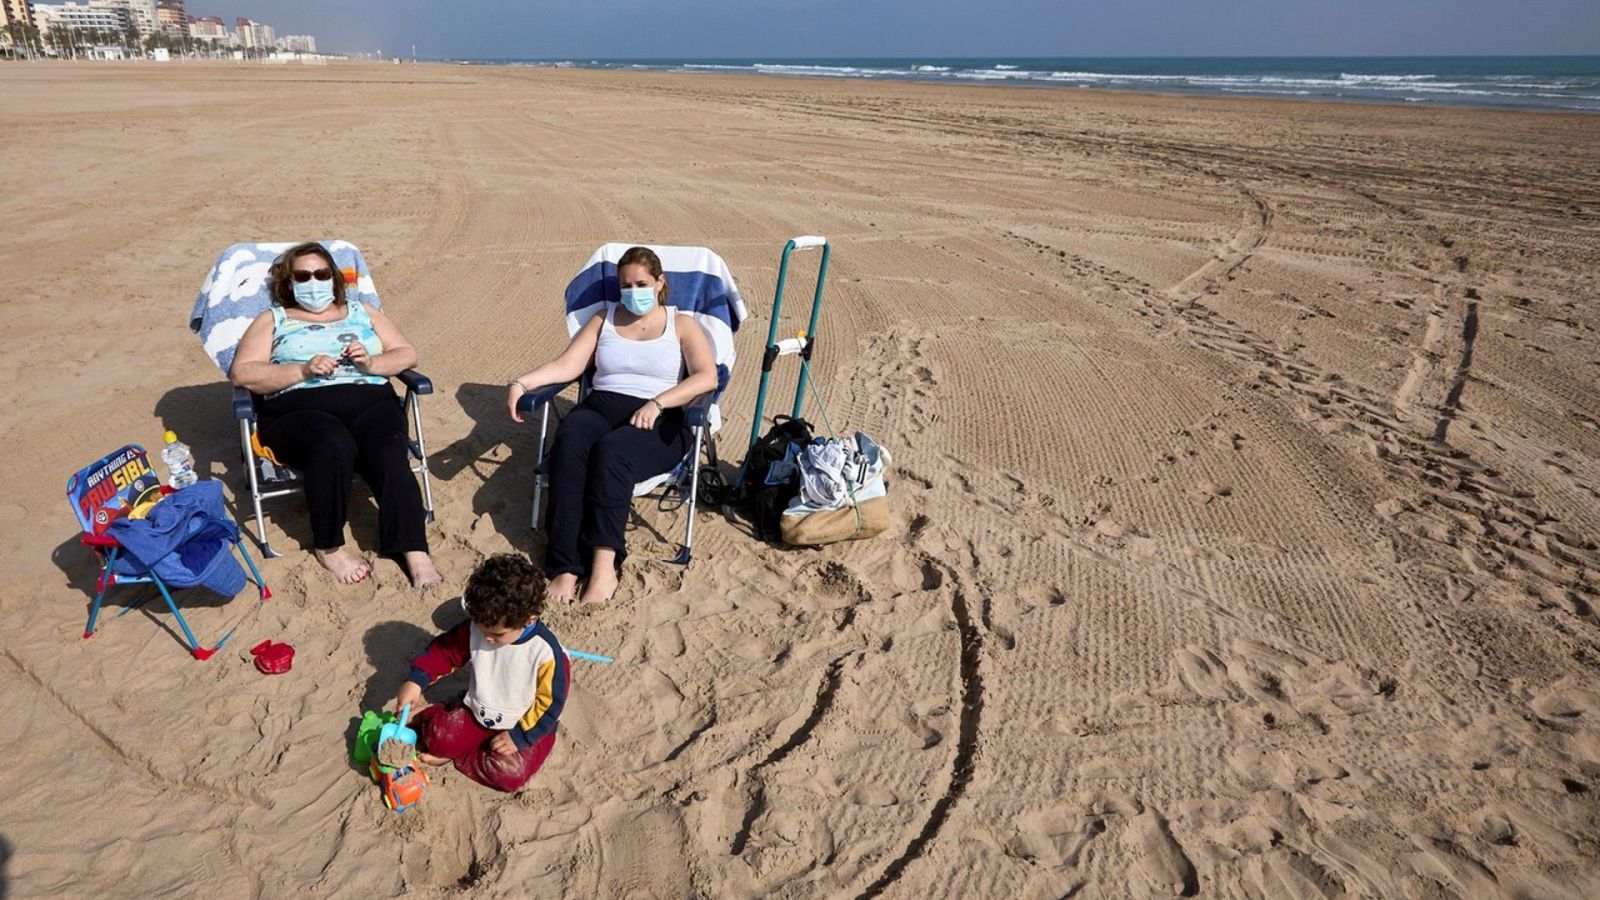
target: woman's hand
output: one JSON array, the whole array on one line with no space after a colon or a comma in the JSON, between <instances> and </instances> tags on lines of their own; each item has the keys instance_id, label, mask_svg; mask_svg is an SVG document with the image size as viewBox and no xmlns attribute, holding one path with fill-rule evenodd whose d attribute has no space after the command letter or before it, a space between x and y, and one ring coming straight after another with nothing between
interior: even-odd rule
<instances>
[{"instance_id":1,"label":"woman's hand","mask_svg":"<svg viewBox=\"0 0 1600 900\"><path fill-rule=\"evenodd\" d=\"M363 342L358 340L347 343L343 356L344 360L364 374L372 374L372 364L373 360Z\"/></svg>"},{"instance_id":2,"label":"woman's hand","mask_svg":"<svg viewBox=\"0 0 1600 900\"><path fill-rule=\"evenodd\" d=\"M652 430L664 409L659 401L653 398L644 403L633 415L630 420L630 424L637 428L644 430Z\"/></svg>"},{"instance_id":3,"label":"woman's hand","mask_svg":"<svg viewBox=\"0 0 1600 900\"><path fill-rule=\"evenodd\" d=\"M301 371L305 381L317 377L324 377L332 375L337 367L337 362L331 357L325 354L317 354L301 365Z\"/></svg>"},{"instance_id":4,"label":"woman's hand","mask_svg":"<svg viewBox=\"0 0 1600 900\"><path fill-rule=\"evenodd\" d=\"M520 380L511 382L508 386L507 409L511 420L518 423L523 422L523 418L517 407L517 403L521 396L526 392Z\"/></svg>"}]
</instances>

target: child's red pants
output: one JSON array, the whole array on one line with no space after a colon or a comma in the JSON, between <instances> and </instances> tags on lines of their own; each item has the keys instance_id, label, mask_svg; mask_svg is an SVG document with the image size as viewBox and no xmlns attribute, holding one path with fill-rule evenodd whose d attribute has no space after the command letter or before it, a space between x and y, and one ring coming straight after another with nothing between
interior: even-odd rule
<instances>
[{"instance_id":1,"label":"child's red pants","mask_svg":"<svg viewBox=\"0 0 1600 900\"><path fill-rule=\"evenodd\" d=\"M450 758L458 771L474 781L499 791L513 792L523 787L540 768L553 748L557 732L552 731L527 748L511 754L500 754L491 747L491 739L500 732L482 727L464 705L430 705L412 719L419 734L419 749L432 755Z\"/></svg>"}]
</instances>

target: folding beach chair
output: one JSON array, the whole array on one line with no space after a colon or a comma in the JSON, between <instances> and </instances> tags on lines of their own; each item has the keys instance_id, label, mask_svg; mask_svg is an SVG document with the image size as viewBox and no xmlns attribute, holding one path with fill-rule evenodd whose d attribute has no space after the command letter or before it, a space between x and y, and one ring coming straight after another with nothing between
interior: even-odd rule
<instances>
[{"instance_id":1,"label":"folding beach chair","mask_svg":"<svg viewBox=\"0 0 1600 900\"><path fill-rule=\"evenodd\" d=\"M237 628L236 623L210 649L200 645L175 601L170 589L204 585L231 597L246 583L231 556L230 545L243 557L263 603L272 595L242 541L238 526L223 512L219 485L204 481L185 489L196 504L164 498L175 492L161 485L141 446L128 445L75 473L67 482L67 497L83 530L80 542L95 552L101 567L83 638L93 636L100 608L111 587L121 584L155 584L188 643L193 657L203 661L222 648ZM149 548L136 544L130 547L118 536L120 519L123 526L148 514L163 525L174 526L157 559L138 558ZM180 503L190 512L181 517L166 518L163 511L148 508L160 501L175 511ZM118 618L137 608L149 599L148 595L120 611Z\"/></svg>"},{"instance_id":2,"label":"folding beach chair","mask_svg":"<svg viewBox=\"0 0 1600 900\"><path fill-rule=\"evenodd\" d=\"M722 422L719 400L728 383L736 356L732 337L748 314L731 274L722 258L705 247L662 246L646 245L659 256L669 288L669 303L701 325L711 343L717 371L717 388L691 403L685 410L686 423L693 429L693 448L672 471L634 485L634 497L647 496L659 490L658 506L666 511L688 505L685 539L672 564L687 565L690 561L699 488L702 449L713 472L718 465L714 437ZM598 248L565 290L566 327L570 338L592 318L620 300L616 261L634 244L613 242ZM532 528L540 528L541 500L549 481L545 463L550 436L551 401L569 385L547 385L518 399L518 409L526 415L542 407L533 498ZM580 399L589 392L592 369L578 381Z\"/></svg>"},{"instance_id":3,"label":"folding beach chair","mask_svg":"<svg viewBox=\"0 0 1600 900\"><path fill-rule=\"evenodd\" d=\"M237 243L221 252L202 285L189 320L190 329L202 337L204 349L225 376L229 377L238 342L253 319L272 305L267 276L271 263L294 243ZM246 462L258 541L266 557L280 556L270 547L264 525L261 501L295 493L302 475L275 460L256 435L259 397L242 388L233 387L233 414L239 424L243 456ZM406 387L404 406L409 410L413 437L408 437L408 449L415 463L411 469L421 478L427 522L434 522L434 506L418 398L433 393L432 381L413 368L394 376ZM372 308L382 307L362 252L348 241L323 241L344 276L347 294Z\"/></svg>"}]
</instances>

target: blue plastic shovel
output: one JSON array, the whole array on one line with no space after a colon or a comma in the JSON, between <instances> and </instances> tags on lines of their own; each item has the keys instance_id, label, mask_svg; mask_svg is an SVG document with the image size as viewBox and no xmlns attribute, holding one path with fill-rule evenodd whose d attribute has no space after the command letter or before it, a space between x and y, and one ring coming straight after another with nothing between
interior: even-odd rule
<instances>
[{"instance_id":1,"label":"blue plastic shovel","mask_svg":"<svg viewBox=\"0 0 1600 900\"><path fill-rule=\"evenodd\" d=\"M414 750L418 737L414 729L406 727L411 707L408 703L402 709L396 722L384 725L381 729L379 735L378 748L382 747L390 741L396 741L411 746Z\"/></svg>"}]
</instances>

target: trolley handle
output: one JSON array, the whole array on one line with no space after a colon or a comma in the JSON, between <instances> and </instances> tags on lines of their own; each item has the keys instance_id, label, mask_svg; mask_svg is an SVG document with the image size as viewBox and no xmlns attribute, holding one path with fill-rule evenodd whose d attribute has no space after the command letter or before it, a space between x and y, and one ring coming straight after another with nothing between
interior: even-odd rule
<instances>
[{"instance_id":1,"label":"trolley handle","mask_svg":"<svg viewBox=\"0 0 1600 900\"><path fill-rule=\"evenodd\" d=\"M790 241L793 250L802 250L827 247L828 242L825 236L818 235L803 235L794 237Z\"/></svg>"}]
</instances>

